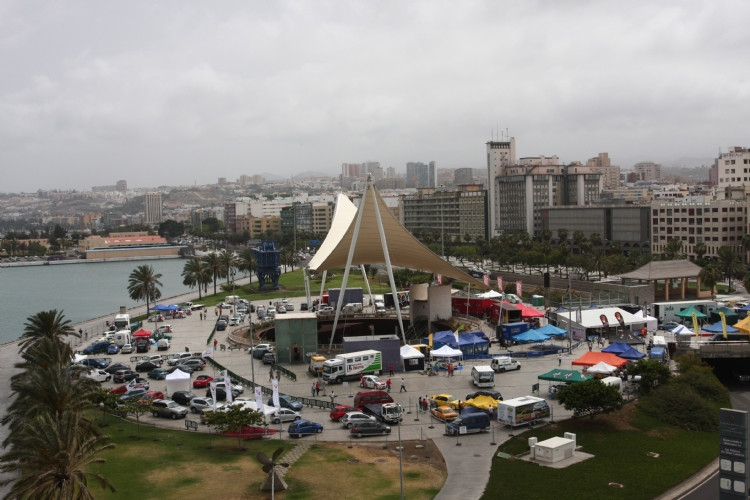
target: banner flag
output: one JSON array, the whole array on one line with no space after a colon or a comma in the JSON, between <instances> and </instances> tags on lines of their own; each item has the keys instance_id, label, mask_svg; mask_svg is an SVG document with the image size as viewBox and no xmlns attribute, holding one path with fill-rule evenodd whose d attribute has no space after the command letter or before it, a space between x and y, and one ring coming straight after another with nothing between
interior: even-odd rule
<instances>
[{"instance_id":1,"label":"banner flag","mask_svg":"<svg viewBox=\"0 0 750 500\"><path fill-rule=\"evenodd\" d=\"M503 286L503 279L501 276L497 276L497 286L498 292L503 293L504 293Z\"/></svg>"},{"instance_id":2,"label":"banner flag","mask_svg":"<svg viewBox=\"0 0 750 500\"><path fill-rule=\"evenodd\" d=\"M202 357L209 357L213 358L214 352L214 351L213 347L210 347L208 348L202 352Z\"/></svg>"},{"instance_id":3,"label":"banner flag","mask_svg":"<svg viewBox=\"0 0 750 500\"><path fill-rule=\"evenodd\" d=\"M700 336L700 332L697 315L695 312L692 312L692 317L693 327L695 334L696 338Z\"/></svg>"},{"instance_id":4,"label":"banner flag","mask_svg":"<svg viewBox=\"0 0 750 500\"><path fill-rule=\"evenodd\" d=\"M522 281L517 281L516 284L516 295L518 295L519 299L522 299Z\"/></svg>"},{"instance_id":5,"label":"banner flag","mask_svg":"<svg viewBox=\"0 0 750 500\"><path fill-rule=\"evenodd\" d=\"M724 339L728 339L727 333L726 322L726 318L724 312L719 311L719 314L721 321L723 337Z\"/></svg>"},{"instance_id":6,"label":"banner flag","mask_svg":"<svg viewBox=\"0 0 750 500\"><path fill-rule=\"evenodd\" d=\"M220 373L223 375L224 379L226 396L226 400L227 404L231 404L233 401L233 393L232 395L233 386L230 378L226 369Z\"/></svg>"},{"instance_id":7,"label":"banner flag","mask_svg":"<svg viewBox=\"0 0 750 500\"><path fill-rule=\"evenodd\" d=\"M442 284L442 276L441 274L437 274L437 282L438 286L441 286Z\"/></svg>"},{"instance_id":8,"label":"banner flag","mask_svg":"<svg viewBox=\"0 0 750 500\"><path fill-rule=\"evenodd\" d=\"M213 401L213 409L215 412L217 407L216 390L216 382L212 381L209 385L212 399Z\"/></svg>"},{"instance_id":9,"label":"banner flag","mask_svg":"<svg viewBox=\"0 0 750 500\"><path fill-rule=\"evenodd\" d=\"M272 399L274 407L279 408L280 408L279 395L278 379L274 378L273 380L272 378Z\"/></svg>"},{"instance_id":10,"label":"banner flag","mask_svg":"<svg viewBox=\"0 0 750 500\"><path fill-rule=\"evenodd\" d=\"M255 398L257 406L260 412L264 410L264 406L262 390L261 386L256 385L254 388Z\"/></svg>"},{"instance_id":11,"label":"banner flag","mask_svg":"<svg viewBox=\"0 0 750 500\"><path fill-rule=\"evenodd\" d=\"M490 285L490 275L488 274L484 274L483 277L483 281L485 285L489 287Z\"/></svg>"}]
</instances>

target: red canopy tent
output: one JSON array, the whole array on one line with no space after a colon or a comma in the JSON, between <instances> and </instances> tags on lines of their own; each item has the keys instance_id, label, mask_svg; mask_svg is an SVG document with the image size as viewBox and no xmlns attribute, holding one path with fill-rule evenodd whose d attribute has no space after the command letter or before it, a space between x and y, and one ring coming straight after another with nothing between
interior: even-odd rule
<instances>
[{"instance_id":1,"label":"red canopy tent","mask_svg":"<svg viewBox=\"0 0 750 500\"><path fill-rule=\"evenodd\" d=\"M143 337L150 338L152 334L153 333L149 331L144 329L141 329L131 335L135 338L138 338Z\"/></svg>"},{"instance_id":2,"label":"red canopy tent","mask_svg":"<svg viewBox=\"0 0 750 500\"><path fill-rule=\"evenodd\" d=\"M592 366L602 361L610 365L620 368L628 363L627 360L610 353L589 351L571 363L573 365L588 366Z\"/></svg>"},{"instance_id":3,"label":"red canopy tent","mask_svg":"<svg viewBox=\"0 0 750 500\"><path fill-rule=\"evenodd\" d=\"M521 314L523 318L528 318L541 317L545 316L545 313L531 307L529 307L523 304L516 304L516 307L521 310Z\"/></svg>"}]
</instances>

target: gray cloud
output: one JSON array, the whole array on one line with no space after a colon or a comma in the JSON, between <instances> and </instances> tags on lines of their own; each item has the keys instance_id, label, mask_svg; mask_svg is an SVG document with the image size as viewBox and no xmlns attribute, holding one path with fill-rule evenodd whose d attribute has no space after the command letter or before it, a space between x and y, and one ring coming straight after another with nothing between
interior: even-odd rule
<instances>
[{"instance_id":1,"label":"gray cloud","mask_svg":"<svg viewBox=\"0 0 750 500\"><path fill-rule=\"evenodd\" d=\"M713 157L719 148L748 144L744 118L750 110L749 70L745 62L750 35L744 25L750 5L740 1L631 2L625 6L608 2L451 2L447 1L381 2L250 2L5 3L0 6L0 64L8 70L0 81L0 161L4 173L20 172L26 175L4 176L2 191L32 191L38 188L86 188L125 178L131 186L202 182L268 171L289 175L308 169L337 174L341 163L374 159L403 171L406 161L436 161L442 167L484 167L484 144L497 126L516 137L519 156L557 155L564 161L583 161L605 150L623 168L643 159L662 161L686 156Z\"/></svg>"}]
</instances>

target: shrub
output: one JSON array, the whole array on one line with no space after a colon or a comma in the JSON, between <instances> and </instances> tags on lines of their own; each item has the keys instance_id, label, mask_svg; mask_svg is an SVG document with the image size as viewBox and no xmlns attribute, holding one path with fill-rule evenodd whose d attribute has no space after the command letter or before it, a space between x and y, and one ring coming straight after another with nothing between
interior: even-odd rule
<instances>
[{"instance_id":1,"label":"shrub","mask_svg":"<svg viewBox=\"0 0 750 500\"><path fill-rule=\"evenodd\" d=\"M639 409L652 416L668 424L688 430L712 431L718 429L718 413L714 407L687 384L673 382L656 388L649 394L642 397L638 405Z\"/></svg>"}]
</instances>

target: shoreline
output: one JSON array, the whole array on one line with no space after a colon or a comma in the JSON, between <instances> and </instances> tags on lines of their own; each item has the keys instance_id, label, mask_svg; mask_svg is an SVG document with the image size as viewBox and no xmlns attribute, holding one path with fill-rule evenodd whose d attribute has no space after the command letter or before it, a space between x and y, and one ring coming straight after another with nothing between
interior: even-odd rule
<instances>
[{"instance_id":1,"label":"shoreline","mask_svg":"<svg viewBox=\"0 0 750 500\"><path fill-rule=\"evenodd\" d=\"M0 268L31 267L35 266L54 265L77 264L116 262L131 261L154 260L179 259L185 258L177 255L162 256L145 256L123 257L110 258L90 259L81 259L45 260L39 260L11 262L4 262L0 263Z\"/></svg>"}]
</instances>

